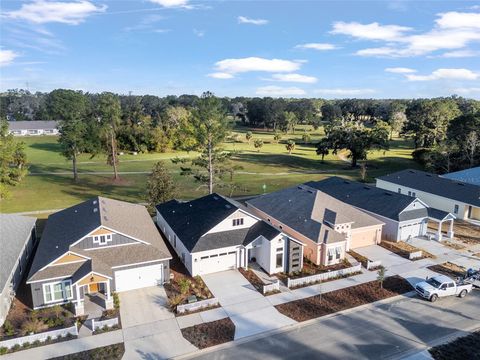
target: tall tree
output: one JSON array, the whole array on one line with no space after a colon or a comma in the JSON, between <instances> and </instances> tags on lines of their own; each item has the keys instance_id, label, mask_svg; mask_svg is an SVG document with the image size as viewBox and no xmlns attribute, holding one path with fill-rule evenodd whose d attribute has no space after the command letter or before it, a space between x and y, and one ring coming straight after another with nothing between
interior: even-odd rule
<instances>
[{"instance_id":1,"label":"tall tree","mask_svg":"<svg viewBox=\"0 0 480 360\"><path fill-rule=\"evenodd\" d=\"M77 159L80 154L88 151L92 140L89 136L87 121L88 101L82 92L70 90L59 89L51 92L48 96L46 102L46 107L48 112L51 116L59 121L59 130L60 134L58 141L61 146L63 156L72 161L73 181L78 182L78 176Z\"/></svg>"},{"instance_id":2,"label":"tall tree","mask_svg":"<svg viewBox=\"0 0 480 360\"><path fill-rule=\"evenodd\" d=\"M24 149L24 143L16 140L13 135L8 133L8 123L3 118L0 122L0 199L7 197L9 193L8 187L17 185L27 173L26 160L26 155Z\"/></svg>"},{"instance_id":3,"label":"tall tree","mask_svg":"<svg viewBox=\"0 0 480 360\"><path fill-rule=\"evenodd\" d=\"M182 167L182 175L192 175L197 181L207 185L209 194L213 193L214 187L224 173L224 169L221 165L228 160L229 154L223 152L219 146L225 139L229 130L229 126L224 108L218 98L209 92L205 92L197 102L195 107L192 112L192 136L195 140L195 149L200 152L200 156L190 162L193 167ZM185 164L187 160L177 158L171 161L175 163Z\"/></svg>"},{"instance_id":4,"label":"tall tree","mask_svg":"<svg viewBox=\"0 0 480 360\"><path fill-rule=\"evenodd\" d=\"M147 182L146 199L148 204L148 208L151 213L155 212L155 206L159 204L173 199L176 195L178 189L163 161L158 161L154 166L151 173L148 178Z\"/></svg>"},{"instance_id":5,"label":"tall tree","mask_svg":"<svg viewBox=\"0 0 480 360\"><path fill-rule=\"evenodd\" d=\"M115 181L119 179L118 170L118 162L119 164L117 148L117 133L121 117L121 110L120 101L117 95L105 91L104 93L100 94L97 105L97 113L101 128L101 135L103 139L103 148L107 155L107 163L113 167L114 177Z\"/></svg>"}]
</instances>

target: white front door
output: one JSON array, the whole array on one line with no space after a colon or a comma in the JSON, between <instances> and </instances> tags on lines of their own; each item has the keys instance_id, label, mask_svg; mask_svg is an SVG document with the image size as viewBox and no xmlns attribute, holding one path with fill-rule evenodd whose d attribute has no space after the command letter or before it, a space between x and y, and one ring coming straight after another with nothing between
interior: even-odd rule
<instances>
[{"instance_id":1,"label":"white front door","mask_svg":"<svg viewBox=\"0 0 480 360\"><path fill-rule=\"evenodd\" d=\"M118 292L159 285L163 284L163 264L157 264L141 267L125 270L119 270L115 271L115 290Z\"/></svg>"}]
</instances>

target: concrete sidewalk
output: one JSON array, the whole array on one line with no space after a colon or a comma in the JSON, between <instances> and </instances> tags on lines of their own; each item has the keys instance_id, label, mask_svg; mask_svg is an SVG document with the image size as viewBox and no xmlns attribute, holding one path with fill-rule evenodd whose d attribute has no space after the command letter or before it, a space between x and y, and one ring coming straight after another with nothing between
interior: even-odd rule
<instances>
[{"instance_id":1,"label":"concrete sidewalk","mask_svg":"<svg viewBox=\"0 0 480 360\"><path fill-rule=\"evenodd\" d=\"M122 330L117 330L98 335L66 341L21 351L1 356L1 360L22 360L29 359L33 360L48 359L93 349L119 343L123 343L124 339Z\"/></svg>"}]
</instances>

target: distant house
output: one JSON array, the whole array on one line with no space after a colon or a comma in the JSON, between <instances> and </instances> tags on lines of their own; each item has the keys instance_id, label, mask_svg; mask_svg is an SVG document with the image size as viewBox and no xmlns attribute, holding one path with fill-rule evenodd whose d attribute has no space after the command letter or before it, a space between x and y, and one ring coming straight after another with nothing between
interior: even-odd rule
<instances>
[{"instance_id":1,"label":"distant house","mask_svg":"<svg viewBox=\"0 0 480 360\"><path fill-rule=\"evenodd\" d=\"M36 218L7 214L0 214L0 312L0 326L3 324L8 313L15 293L18 288L25 273L28 261L33 253L36 241L35 226Z\"/></svg>"},{"instance_id":2,"label":"distant house","mask_svg":"<svg viewBox=\"0 0 480 360\"><path fill-rule=\"evenodd\" d=\"M160 285L169 280L169 262L171 255L149 214L144 206L101 197L97 197L53 214L49 216L28 276L27 284L30 284L34 309L72 302L75 306L76 315L84 313L86 301L104 305L106 309L113 308L112 292L119 292Z\"/></svg>"},{"instance_id":3,"label":"distant house","mask_svg":"<svg viewBox=\"0 0 480 360\"><path fill-rule=\"evenodd\" d=\"M377 187L397 192L418 198L427 204L428 206L452 213L459 219L480 221L480 186L446 178L435 174L417 170L408 169L378 178L376 183Z\"/></svg>"},{"instance_id":4,"label":"distant house","mask_svg":"<svg viewBox=\"0 0 480 360\"><path fill-rule=\"evenodd\" d=\"M58 135L58 121L46 121L39 120L35 121L8 121L9 129L9 133L11 133L15 136L26 136L49 135Z\"/></svg>"},{"instance_id":5,"label":"distant house","mask_svg":"<svg viewBox=\"0 0 480 360\"><path fill-rule=\"evenodd\" d=\"M441 175L441 177L449 179L463 182L474 185L480 186L480 166L476 167L464 170Z\"/></svg>"},{"instance_id":6,"label":"distant house","mask_svg":"<svg viewBox=\"0 0 480 360\"><path fill-rule=\"evenodd\" d=\"M157 224L179 256L192 276L207 274L242 267L246 269L253 260L269 274L281 272L288 272L299 271L303 265L303 247L301 242L291 237L250 213L243 206L236 202L214 193L188 202L173 200L156 206L157 214Z\"/></svg>"},{"instance_id":7,"label":"distant house","mask_svg":"<svg viewBox=\"0 0 480 360\"><path fill-rule=\"evenodd\" d=\"M421 200L412 196L408 196L397 192L387 190L357 182L344 179L337 177L331 177L321 181L305 183L309 186L324 192L337 199L364 211L385 223L382 232L382 238L386 240L395 241L403 241L413 237L426 236L428 229L428 224L429 220L441 223L448 221L450 222L450 229L446 237L453 237L453 222L454 216L448 212L443 211L431 208ZM440 241L443 236L440 231L434 236Z\"/></svg>"},{"instance_id":8,"label":"distant house","mask_svg":"<svg viewBox=\"0 0 480 360\"><path fill-rule=\"evenodd\" d=\"M309 260L318 265L332 265L341 262L345 257L346 251L363 246L374 245L381 241L381 237L383 222L337 199L310 186L304 184L257 197L247 201L247 207L250 211L289 235L303 242L305 246L304 253Z\"/></svg>"}]
</instances>

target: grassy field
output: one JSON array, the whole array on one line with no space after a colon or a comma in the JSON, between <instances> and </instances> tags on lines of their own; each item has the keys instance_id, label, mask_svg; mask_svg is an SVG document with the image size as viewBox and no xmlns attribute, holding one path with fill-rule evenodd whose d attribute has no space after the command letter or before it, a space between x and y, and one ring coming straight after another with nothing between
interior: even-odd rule
<instances>
[{"instance_id":1,"label":"grassy field","mask_svg":"<svg viewBox=\"0 0 480 360\"><path fill-rule=\"evenodd\" d=\"M0 201L1 212L20 212L62 208L101 194L109 197L136 202L143 202L147 175L156 161L164 160L180 188L179 198L188 199L206 194L206 189L188 177L180 176L178 166L171 163L170 159L177 156L186 157L194 157L195 153L178 152L130 155L121 155L119 169L121 173L121 182L112 184L112 168L106 164L104 156L91 157L83 154L79 160L80 182L72 183L71 162L62 157L56 137L49 136L22 138L26 145L30 173L20 185L12 189L10 198ZM302 144L302 128L294 134L283 134L279 144L273 141L273 132L255 131L250 143L245 140L246 129L236 129L229 140L223 146L224 150L235 151L233 161L244 168L234 176L234 183L239 186L232 194L238 196L262 193L264 183L268 192L307 181L316 180L335 175L356 179L360 176L358 169L351 169L348 163L333 154L326 156L323 164L315 151L315 144L323 135L323 130L309 131L312 144ZM397 139L392 142L390 151L373 151L369 153L368 176L370 180L377 176L409 167L419 167L411 160L412 144L406 140ZM294 139L297 144L296 149L289 155L284 143L287 139ZM265 142L259 152L254 147L252 141L259 137ZM217 192L229 195L230 190L226 188L216 188ZM237 135L237 142L231 140Z\"/></svg>"}]
</instances>

